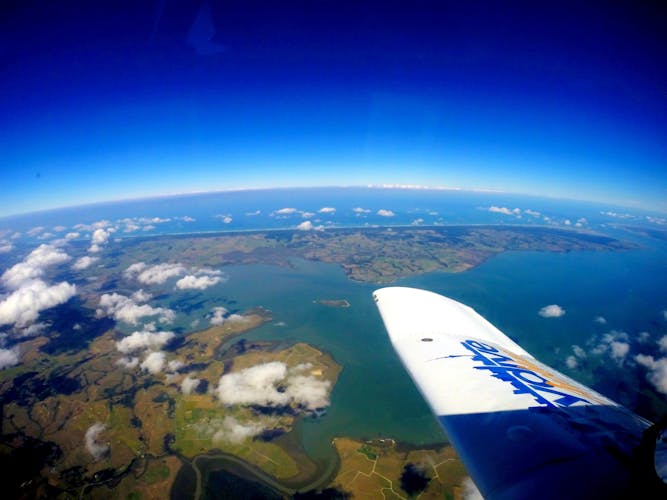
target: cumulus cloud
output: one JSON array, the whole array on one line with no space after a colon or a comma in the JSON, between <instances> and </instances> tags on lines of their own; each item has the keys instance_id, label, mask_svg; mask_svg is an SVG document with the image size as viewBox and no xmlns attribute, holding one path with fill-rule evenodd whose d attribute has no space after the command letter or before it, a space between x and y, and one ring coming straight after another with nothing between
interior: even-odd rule
<instances>
[{"instance_id":1,"label":"cumulus cloud","mask_svg":"<svg viewBox=\"0 0 667 500\"><path fill-rule=\"evenodd\" d=\"M658 340L658 344L660 351L665 352L667 352L667 335L665 335Z\"/></svg>"},{"instance_id":2,"label":"cumulus cloud","mask_svg":"<svg viewBox=\"0 0 667 500\"><path fill-rule=\"evenodd\" d=\"M656 360L653 356L647 355L639 354L633 359L640 365L645 367L648 371L646 375L647 380L661 393L667 394L667 358L660 358Z\"/></svg>"},{"instance_id":3,"label":"cumulus cloud","mask_svg":"<svg viewBox=\"0 0 667 500\"><path fill-rule=\"evenodd\" d=\"M548 305L540 309L538 313L541 316L547 318L554 318L563 316L566 312L561 306L554 304Z\"/></svg>"},{"instance_id":4,"label":"cumulus cloud","mask_svg":"<svg viewBox=\"0 0 667 500\"><path fill-rule=\"evenodd\" d=\"M257 436L263 432L266 426L259 422L251 422L242 424L232 416L227 416L223 419L221 428L213 435L213 441L217 442L222 441L237 444L251 437Z\"/></svg>"},{"instance_id":5,"label":"cumulus cloud","mask_svg":"<svg viewBox=\"0 0 667 500\"><path fill-rule=\"evenodd\" d=\"M195 289L202 290L219 283L222 281L222 277L218 275L203 275L199 276L191 275L187 275L176 282L176 288L181 289Z\"/></svg>"},{"instance_id":6,"label":"cumulus cloud","mask_svg":"<svg viewBox=\"0 0 667 500\"><path fill-rule=\"evenodd\" d=\"M27 234L30 236L36 236L44 231L45 227L41 226L36 226L27 231Z\"/></svg>"},{"instance_id":7,"label":"cumulus cloud","mask_svg":"<svg viewBox=\"0 0 667 500\"><path fill-rule=\"evenodd\" d=\"M612 341L610 344L610 355L613 359L622 364L630 349L630 345L626 342Z\"/></svg>"},{"instance_id":8,"label":"cumulus cloud","mask_svg":"<svg viewBox=\"0 0 667 500\"><path fill-rule=\"evenodd\" d=\"M186 366L184 362L180 360L172 360L168 362L167 367L170 372L174 372L175 373L182 369Z\"/></svg>"},{"instance_id":9,"label":"cumulus cloud","mask_svg":"<svg viewBox=\"0 0 667 500\"><path fill-rule=\"evenodd\" d=\"M220 220L225 224L230 224L233 220L233 219L230 215L224 214L218 214L213 217Z\"/></svg>"},{"instance_id":10,"label":"cumulus cloud","mask_svg":"<svg viewBox=\"0 0 667 500\"><path fill-rule=\"evenodd\" d=\"M395 216L395 213L393 211L385 209L381 209L377 211L377 215L385 217L391 217Z\"/></svg>"},{"instance_id":11,"label":"cumulus cloud","mask_svg":"<svg viewBox=\"0 0 667 500\"><path fill-rule=\"evenodd\" d=\"M166 354L161 351L155 351L149 353L144 359L140 366L141 369L148 372L152 374L156 374L161 372L165 366L166 362Z\"/></svg>"},{"instance_id":12,"label":"cumulus cloud","mask_svg":"<svg viewBox=\"0 0 667 500\"><path fill-rule=\"evenodd\" d=\"M597 324L605 325L607 322L606 318L605 318L601 316L598 316L594 318L594 322L599 323Z\"/></svg>"},{"instance_id":13,"label":"cumulus cloud","mask_svg":"<svg viewBox=\"0 0 667 500\"><path fill-rule=\"evenodd\" d=\"M19 353L17 348L8 349L0 348L0 370L13 366L17 365L20 361Z\"/></svg>"},{"instance_id":14,"label":"cumulus cloud","mask_svg":"<svg viewBox=\"0 0 667 500\"><path fill-rule=\"evenodd\" d=\"M273 212L273 214L278 215L289 215L293 214L297 212L296 208L286 207L287 208L282 208L277 210Z\"/></svg>"},{"instance_id":15,"label":"cumulus cloud","mask_svg":"<svg viewBox=\"0 0 667 500\"><path fill-rule=\"evenodd\" d=\"M100 259L98 257L84 256L74 261L76 262L72 265L72 269L77 270L83 270L91 266L95 262Z\"/></svg>"},{"instance_id":16,"label":"cumulus cloud","mask_svg":"<svg viewBox=\"0 0 667 500\"><path fill-rule=\"evenodd\" d=\"M542 214L538 211L537 211L530 209L525 209L523 212L527 215L534 217L538 217Z\"/></svg>"},{"instance_id":17,"label":"cumulus cloud","mask_svg":"<svg viewBox=\"0 0 667 500\"><path fill-rule=\"evenodd\" d=\"M137 304L132 298L117 293L103 294L100 299L99 307L96 311L97 317L106 316L111 316L117 321L124 322L135 326L141 318L159 316L159 320L164 323L173 321L175 317L175 313L171 309L159 307L153 307L147 304Z\"/></svg>"},{"instance_id":18,"label":"cumulus cloud","mask_svg":"<svg viewBox=\"0 0 667 500\"><path fill-rule=\"evenodd\" d=\"M204 268L199 269L195 268L188 269L180 263L166 263L149 266L142 262L138 262L129 266L124 272L124 276L129 279L134 279L143 284L150 285L157 285L164 284L167 280L177 277L182 277L176 283L175 287L178 289L197 289L201 290L219 283L224 280L221 271Z\"/></svg>"},{"instance_id":19,"label":"cumulus cloud","mask_svg":"<svg viewBox=\"0 0 667 500\"><path fill-rule=\"evenodd\" d=\"M494 213L499 213L505 215L511 216L512 215L517 215L517 216L521 214L521 209L517 208L511 209L507 207L504 207L493 206L489 207L488 211Z\"/></svg>"},{"instance_id":20,"label":"cumulus cloud","mask_svg":"<svg viewBox=\"0 0 667 500\"><path fill-rule=\"evenodd\" d=\"M5 285L11 289L15 289L32 280L42 277L46 269L55 265L63 263L71 259L65 252L51 245L43 244L34 250L21 262L16 264L4 272L0 278Z\"/></svg>"},{"instance_id":21,"label":"cumulus cloud","mask_svg":"<svg viewBox=\"0 0 667 500\"><path fill-rule=\"evenodd\" d=\"M353 207L353 212L358 215L370 213L371 210L370 209L366 209L359 207L355 207L354 209Z\"/></svg>"},{"instance_id":22,"label":"cumulus cloud","mask_svg":"<svg viewBox=\"0 0 667 500\"><path fill-rule=\"evenodd\" d=\"M79 232L67 232L69 233L65 234L65 239L68 240L72 240L77 238L81 235L80 234Z\"/></svg>"},{"instance_id":23,"label":"cumulus cloud","mask_svg":"<svg viewBox=\"0 0 667 500\"><path fill-rule=\"evenodd\" d=\"M332 207L323 207L317 211L320 213L325 214L332 214L336 212L336 208Z\"/></svg>"},{"instance_id":24,"label":"cumulus cloud","mask_svg":"<svg viewBox=\"0 0 667 500\"><path fill-rule=\"evenodd\" d=\"M313 225L311 221L308 220L303 222L297 226L297 230L306 231L312 230L313 229Z\"/></svg>"},{"instance_id":25,"label":"cumulus cloud","mask_svg":"<svg viewBox=\"0 0 667 500\"><path fill-rule=\"evenodd\" d=\"M64 303L76 294L76 286L65 282L50 286L40 279L28 282L13 292L0 303L0 325L13 324L19 327L24 327L36 320L40 312Z\"/></svg>"},{"instance_id":26,"label":"cumulus cloud","mask_svg":"<svg viewBox=\"0 0 667 500\"><path fill-rule=\"evenodd\" d=\"M571 369L574 369L578 367L579 363L576 357L572 355L569 355L566 359L566 366Z\"/></svg>"},{"instance_id":27,"label":"cumulus cloud","mask_svg":"<svg viewBox=\"0 0 667 500\"><path fill-rule=\"evenodd\" d=\"M135 331L130 335L116 342L116 347L119 352L126 354L133 353L139 350L154 349L160 349L169 343L175 336L173 332L167 331L160 331L158 332L147 330Z\"/></svg>"},{"instance_id":28,"label":"cumulus cloud","mask_svg":"<svg viewBox=\"0 0 667 500\"><path fill-rule=\"evenodd\" d=\"M184 394L191 394L196 390L200 383L200 379L192 377L188 375L182 380L181 385L181 392Z\"/></svg>"},{"instance_id":29,"label":"cumulus cloud","mask_svg":"<svg viewBox=\"0 0 667 500\"><path fill-rule=\"evenodd\" d=\"M139 358L137 357L122 357L116 362L118 365L128 369L132 369L137 367L139 363Z\"/></svg>"},{"instance_id":30,"label":"cumulus cloud","mask_svg":"<svg viewBox=\"0 0 667 500\"><path fill-rule=\"evenodd\" d=\"M0 242L0 253L6 253L11 252L13 248L13 244L10 242Z\"/></svg>"},{"instance_id":31,"label":"cumulus cloud","mask_svg":"<svg viewBox=\"0 0 667 500\"><path fill-rule=\"evenodd\" d=\"M101 433L105 430L106 426L102 422L97 422L87 429L85 436L85 446L88 452L92 455L95 460L99 460L101 458L109 451L109 444L101 444L98 440Z\"/></svg>"},{"instance_id":32,"label":"cumulus cloud","mask_svg":"<svg viewBox=\"0 0 667 500\"><path fill-rule=\"evenodd\" d=\"M149 285L160 284L164 284L168 279L182 275L187 272L186 268L181 264L175 263L172 264L168 263L159 264L152 266L148 266L143 262L139 262L129 266L124 273L125 276L136 279L140 283Z\"/></svg>"},{"instance_id":33,"label":"cumulus cloud","mask_svg":"<svg viewBox=\"0 0 667 500\"><path fill-rule=\"evenodd\" d=\"M256 405L277 407L295 404L304 409L312 411L329 405L328 395L330 384L327 380L321 380L309 375L303 375L300 368L289 371L287 365L281 362L270 362L251 367L234 373L223 375L216 390L219 399L226 405Z\"/></svg>"},{"instance_id":34,"label":"cumulus cloud","mask_svg":"<svg viewBox=\"0 0 667 500\"><path fill-rule=\"evenodd\" d=\"M89 248L89 252L94 253L101 251L102 246L107 243L111 233L104 229L100 228L94 231L91 238L91 245Z\"/></svg>"},{"instance_id":35,"label":"cumulus cloud","mask_svg":"<svg viewBox=\"0 0 667 500\"><path fill-rule=\"evenodd\" d=\"M225 316L228 311L223 307L214 307L212 311L213 314L209 323L214 326L218 326L222 325L225 321Z\"/></svg>"}]
</instances>

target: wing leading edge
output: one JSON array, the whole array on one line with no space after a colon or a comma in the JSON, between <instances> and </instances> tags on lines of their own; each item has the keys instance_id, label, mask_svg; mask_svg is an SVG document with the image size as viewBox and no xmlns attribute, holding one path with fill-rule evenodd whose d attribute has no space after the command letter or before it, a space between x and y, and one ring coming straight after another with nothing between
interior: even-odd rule
<instances>
[{"instance_id":1,"label":"wing leading edge","mask_svg":"<svg viewBox=\"0 0 667 500\"><path fill-rule=\"evenodd\" d=\"M390 287L375 291L373 295L394 348L409 374L435 414L481 492L487 498L497 499L546 498L627 498L651 490L646 483L654 480L642 465L642 436L651 423L605 397L541 363L468 306L429 291L399 287Z\"/></svg>"}]
</instances>

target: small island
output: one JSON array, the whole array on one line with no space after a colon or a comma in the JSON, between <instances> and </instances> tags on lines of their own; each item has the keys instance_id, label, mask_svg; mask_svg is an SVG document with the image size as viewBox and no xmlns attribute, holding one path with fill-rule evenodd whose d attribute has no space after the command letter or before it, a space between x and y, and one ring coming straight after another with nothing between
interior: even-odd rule
<instances>
[{"instance_id":1,"label":"small island","mask_svg":"<svg viewBox=\"0 0 667 500\"><path fill-rule=\"evenodd\" d=\"M320 299L314 301L314 303L334 308L349 308L350 304L348 300L344 299L328 300L330 299Z\"/></svg>"}]
</instances>

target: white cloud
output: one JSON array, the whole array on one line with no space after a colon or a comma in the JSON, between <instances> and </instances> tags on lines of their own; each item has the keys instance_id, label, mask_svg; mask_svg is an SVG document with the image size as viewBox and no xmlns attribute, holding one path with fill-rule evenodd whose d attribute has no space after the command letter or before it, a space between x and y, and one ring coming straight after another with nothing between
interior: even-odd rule
<instances>
[{"instance_id":1,"label":"white cloud","mask_svg":"<svg viewBox=\"0 0 667 500\"><path fill-rule=\"evenodd\" d=\"M134 301L139 302L146 302L152 298L152 294L143 291L143 289L134 292L131 297Z\"/></svg>"},{"instance_id":2,"label":"white cloud","mask_svg":"<svg viewBox=\"0 0 667 500\"><path fill-rule=\"evenodd\" d=\"M287 208L282 208L275 211L273 213L277 215L288 215L293 214L297 212L296 208L286 207Z\"/></svg>"},{"instance_id":3,"label":"white cloud","mask_svg":"<svg viewBox=\"0 0 667 500\"><path fill-rule=\"evenodd\" d=\"M80 235L80 233L78 232L67 232L69 233L65 234L65 238L66 240L70 240L78 238Z\"/></svg>"},{"instance_id":4,"label":"white cloud","mask_svg":"<svg viewBox=\"0 0 667 500\"><path fill-rule=\"evenodd\" d=\"M14 265L3 273L1 279L6 286L12 289L16 289L34 279L42 277L47 268L68 261L71 257L60 249L47 244L42 244L34 250L21 262Z\"/></svg>"},{"instance_id":5,"label":"white cloud","mask_svg":"<svg viewBox=\"0 0 667 500\"><path fill-rule=\"evenodd\" d=\"M44 231L45 227L41 226L36 226L27 231L27 234L30 236L36 236Z\"/></svg>"},{"instance_id":6,"label":"white cloud","mask_svg":"<svg viewBox=\"0 0 667 500\"><path fill-rule=\"evenodd\" d=\"M594 318L594 321L599 324L603 325L607 324L607 319L602 316L598 316Z\"/></svg>"},{"instance_id":7,"label":"white cloud","mask_svg":"<svg viewBox=\"0 0 667 500\"><path fill-rule=\"evenodd\" d=\"M16 365L20 362L19 352L17 348L8 349L0 348L0 370Z\"/></svg>"},{"instance_id":8,"label":"white cloud","mask_svg":"<svg viewBox=\"0 0 667 500\"><path fill-rule=\"evenodd\" d=\"M196 220L195 218L191 217L186 215L186 216L181 217L181 220L184 222L195 222Z\"/></svg>"},{"instance_id":9,"label":"white cloud","mask_svg":"<svg viewBox=\"0 0 667 500\"><path fill-rule=\"evenodd\" d=\"M244 214L247 216L257 216L261 214L261 210L256 210L252 212L248 212Z\"/></svg>"},{"instance_id":10,"label":"white cloud","mask_svg":"<svg viewBox=\"0 0 667 500\"><path fill-rule=\"evenodd\" d=\"M514 211L518 210L520 211L519 209L515 209L513 210L506 207L502 207L492 206L488 209L489 212L498 213L506 215L514 215L517 213Z\"/></svg>"},{"instance_id":11,"label":"white cloud","mask_svg":"<svg viewBox=\"0 0 667 500\"><path fill-rule=\"evenodd\" d=\"M644 332L640 332L638 336L638 340L640 343L644 343L648 341L650 338L650 333L646 331L642 331Z\"/></svg>"},{"instance_id":12,"label":"white cloud","mask_svg":"<svg viewBox=\"0 0 667 500\"><path fill-rule=\"evenodd\" d=\"M100 306L96 312L98 317L106 315L112 317L117 321L121 321L135 326L140 318L146 317L159 316L160 322L170 322L174 320L176 314L171 309L159 307L155 308L146 304L138 305L132 298L116 293L102 295L100 299Z\"/></svg>"},{"instance_id":13,"label":"white cloud","mask_svg":"<svg viewBox=\"0 0 667 500\"><path fill-rule=\"evenodd\" d=\"M121 357L116 363L121 366L125 368L131 369L137 367L139 363L139 358L137 357Z\"/></svg>"},{"instance_id":14,"label":"white cloud","mask_svg":"<svg viewBox=\"0 0 667 500\"><path fill-rule=\"evenodd\" d=\"M184 394L190 394L196 390L200 383L200 379L192 377L188 375L182 380L181 385L181 392Z\"/></svg>"},{"instance_id":15,"label":"white cloud","mask_svg":"<svg viewBox=\"0 0 667 500\"><path fill-rule=\"evenodd\" d=\"M6 253L11 252L13 248L13 244L10 242L1 242L0 245L0 253Z\"/></svg>"},{"instance_id":16,"label":"white cloud","mask_svg":"<svg viewBox=\"0 0 667 500\"><path fill-rule=\"evenodd\" d=\"M568 368L573 369L577 368L578 366L578 361L576 357L572 355L571 355L566 358L566 364Z\"/></svg>"},{"instance_id":17,"label":"white cloud","mask_svg":"<svg viewBox=\"0 0 667 500\"><path fill-rule=\"evenodd\" d=\"M303 222L297 226L297 230L306 231L312 230L313 229L313 225L311 221L308 220Z\"/></svg>"},{"instance_id":18,"label":"white cloud","mask_svg":"<svg viewBox=\"0 0 667 500\"><path fill-rule=\"evenodd\" d=\"M336 212L336 208L332 207L323 207L317 211L320 213L325 214L332 214Z\"/></svg>"},{"instance_id":19,"label":"white cloud","mask_svg":"<svg viewBox=\"0 0 667 500\"><path fill-rule=\"evenodd\" d=\"M578 358L583 358L587 357L586 353L584 349L577 345L573 345L572 348L574 355Z\"/></svg>"},{"instance_id":20,"label":"white cloud","mask_svg":"<svg viewBox=\"0 0 667 500\"><path fill-rule=\"evenodd\" d=\"M523 212L527 215L534 217L538 217L542 214L538 211L537 211L529 209L525 209Z\"/></svg>"},{"instance_id":21,"label":"white cloud","mask_svg":"<svg viewBox=\"0 0 667 500\"><path fill-rule=\"evenodd\" d=\"M355 207L354 209L353 207L353 212L358 215L370 213L371 210L370 209L366 209L359 207Z\"/></svg>"},{"instance_id":22,"label":"white cloud","mask_svg":"<svg viewBox=\"0 0 667 500\"><path fill-rule=\"evenodd\" d=\"M84 256L76 260L74 264L72 265L72 269L77 270L83 270L87 268L99 259L98 257Z\"/></svg>"},{"instance_id":23,"label":"white cloud","mask_svg":"<svg viewBox=\"0 0 667 500\"><path fill-rule=\"evenodd\" d=\"M395 216L395 213L393 211L385 209L381 209L377 211L377 215L385 217L391 217Z\"/></svg>"},{"instance_id":24,"label":"white cloud","mask_svg":"<svg viewBox=\"0 0 667 500\"><path fill-rule=\"evenodd\" d=\"M483 497L477 487L474 483L470 477L465 477L462 482L463 494L463 500L483 500Z\"/></svg>"},{"instance_id":25,"label":"white cloud","mask_svg":"<svg viewBox=\"0 0 667 500\"><path fill-rule=\"evenodd\" d=\"M24 328L15 329L19 337L30 337L40 335L50 324L43 322L34 323ZM76 324L72 328L76 331Z\"/></svg>"},{"instance_id":26,"label":"white cloud","mask_svg":"<svg viewBox=\"0 0 667 500\"><path fill-rule=\"evenodd\" d=\"M36 320L40 312L64 303L76 294L76 287L66 282L51 286L40 280L35 280L29 282L13 292L0 303L0 325L9 324L14 324L19 327L24 327Z\"/></svg>"},{"instance_id":27,"label":"white cloud","mask_svg":"<svg viewBox=\"0 0 667 500\"><path fill-rule=\"evenodd\" d=\"M119 352L126 354L132 353L139 350L154 349L160 349L169 343L175 336L173 332L167 331L154 332L145 330L143 331L135 331L130 335L116 342L116 347Z\"/></svg>"},{"instance_id":28,"label":"white cloud","mask_svg":"<svg viewBox=\"0 0 667 500\"><path fill-rule=\"evenodd\" d=\"M172 372L177 372L183 368L185 367L185 363L183 361L179 360L172 360L168 362L168 370Z\"/></svg>"},{"instance_id":29,"label":"white cloud","mask_svg":"<svg viewBox=\"0 0 667 500\"><path fill-rule=\"evenodd\" d=\"M232 222L234 220L233 219L230 215L224 214L218 214L213 217L220 220L225 224L228 224Z\"/></svg>"},{"instance_id":30,"label":"white cloud","mask_svg":"<svg viewBox=\"0 0 667 500\"><path fill-rule=\"evenodd\" d=\"M160 373L163 369L166 363L166 354L161 351L155 351L148 354L143 361L140 366L142 370L146 371L152 374Z\"/></svg>"},{"instance_id":31,"label":"white cloud","mask_svg":"<svg viewBox=\"0 0 667 500\"><path fill-rule=\"evenodd\" d=\"M87 429L85 436L85 446L88 452L92 455L95 460L99 460L101 458L109 451L109 444L100 444L98 441L99 435L105 430L106 426L102 422L97 422Z\"/></svg>"},{"instance_id":32,"label":"white cloud","mask_svg":"<svg viewBox=\"0 0 667 500\"><path fill-rule=\"evenodd\" d=\"M110 236L110 233L104 229L100 228L95 230L92 235L91 239L91 243L95 245L104 245L108 240Z\"/></svg>"},{"instance_id":33,"label":"white cloud","mask_svg":"<svg viewBox=\"0 0 667 500\"><path fill-rule=\"evenodd\" d=\"M612 341L610 344L611 351L610 356L615 360L622 364L630 349L630 345L626 342Z\"/></svg>"},{"instance_id":34,"label":"white cloud","mask_svg":"<svg viewBox=\"0 0 667 500\"><path fill-rule=\"evenodd\" d=\"M225 320L225 316L228 310L223 307L213 307L213 315L210 321L210 325L219 326L223 324Z\"/></svg>"},{"instance_id":35,"label":"white cloud","mask_svg":"<svg viewBox=\"0 0 667 500\"><path fill-rule=\"evenodd\" d=\"M310 411L329 405L328 395L330 384L327 380L321 380L314 377L301 374L301 369L295 369L289 371L286 364L281 362L271 362L250 367L240 371L223 375L216 390L219 399L225 404L276 406L284 406L296 403L300 407ZM282 387L282 391L278 391L278 386Z\"/></svg>"},{"instance_id":36,"label":"white cloud","mask_svg":"<svg viewBox=\"0 0 667 500\"><path fill-rule=\"evenodd\" d=\"M176 288L181 289L195 289L202 290L217 284L222 281L222 276L209 276L205 275L201 276L187 275L176 282Z\"/></svg>"},{"instance_id":37,"label":"white cloud","mask_svg":"<svg viewBox=\"0 0 667 500\"><path fill-rule=\"evenodd\" d=\"M564 309L558 305L552 304L541 308L538 314L543 317L548 318L554 318L563 316L566 313Z\"/></svg>"},{"instance_id":38,"label":"white cloud","mask_svg":"<svg viewBox=\"0 0 667 500\"><path fill-rule=\"evenodd\" d=\"M222 426L213 436L213 441L224 441L236 444L241 442L251 437L261 434L266 426L259 422L252 422L243 424L238 421L232 416L226 416L223 421Z\"/></svg>"},{"instance_id":39,"label":"white cloud","mask_svg":"<svg viewBox=\"0 0 667 500\"><path fill-rule=\"evenodd\" d=\"M660 351L665 352L667 352L667 335L665 335L658 340L658 344Z\"/></svg>"},{"instance_id":40,"label":"white cloud","mask_svg":"<svg viewBox=\"0 0 667 500\"><path fill-rule=\"evenodd\" d=\"M667 395L667 358L660 358L656 360L653 356L647 355L639 354L635 356L635 361L639 364L647 368L648 372L646 376L647 380L660 392Z\"/></svg>"},{"instance_id":41,"label":"white cloud","mask_svg":"<svg viewBox=\"0 0 667 500\"><path fill-rule=\"evenodd\" d=\"M124 273L126 277L132 277L142 284L164 284L168 279L179 276L187 272L186 268L181 264L177 263L172 264L168 263L159 264L149 267L143 262L139 262L129 266Z\"/></svg>"}]
</instances>

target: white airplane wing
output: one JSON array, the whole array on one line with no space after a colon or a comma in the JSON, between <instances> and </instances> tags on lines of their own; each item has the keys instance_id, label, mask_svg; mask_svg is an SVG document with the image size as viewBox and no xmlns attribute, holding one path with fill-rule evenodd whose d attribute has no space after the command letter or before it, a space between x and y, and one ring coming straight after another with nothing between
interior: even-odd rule
<instances>
[{"instance_id":1,"label":"white airplane wing","mask_svg":"<svg viewBox=\"0 0 667 500\"><path fill-rule=\"evenodd\" d=\"M375 291L373 295L392 343L405 368L428 403L485 498L498 499L645 498L663 490L653 467L653 448L642 440L651 423L594 391L541 363L468 306L429 291L399 287L390 287Z\"/></svg>"}]
</instances>

